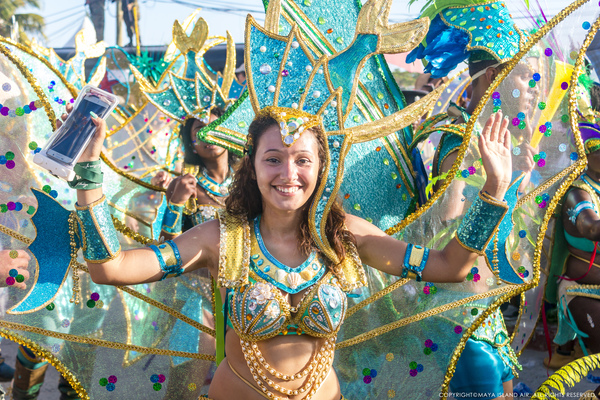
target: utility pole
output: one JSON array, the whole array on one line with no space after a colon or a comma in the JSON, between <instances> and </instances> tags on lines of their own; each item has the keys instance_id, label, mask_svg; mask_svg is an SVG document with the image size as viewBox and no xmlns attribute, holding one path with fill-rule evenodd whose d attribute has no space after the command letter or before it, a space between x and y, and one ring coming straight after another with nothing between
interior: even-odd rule
<instances>
[{"instance_id":1,"label":"utility pole","mask_svg":"<svg viewBox=\"0 0 600 400\"><path fill-rule=\"evenodd\" d=\"M123 32L122 27L123 15L122 6L121 4L122 0L116 0L115 5L116 3L116 42L118 46L122 46L123 44Z\"/></svg>"}]
</instances>

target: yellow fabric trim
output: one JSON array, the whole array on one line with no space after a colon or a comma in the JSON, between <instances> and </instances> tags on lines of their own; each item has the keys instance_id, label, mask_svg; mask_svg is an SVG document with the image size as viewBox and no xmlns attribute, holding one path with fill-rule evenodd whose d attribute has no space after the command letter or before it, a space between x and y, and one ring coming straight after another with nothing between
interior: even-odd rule
<instances>
[{"instance_id":1,"label":"yellow fabric trim","mask_svg":"<svg viewBox=\"0 0 600 400\"><path fill-rule=\"evenodd\" d=\"M219 260L218 277L217 282L219 287L234 287L248 284L248 278L250 259L250 231L249 224L246 218L231 215L225 211L219 212L220 232L220 241Z\"/></svg>"}]
</instances>

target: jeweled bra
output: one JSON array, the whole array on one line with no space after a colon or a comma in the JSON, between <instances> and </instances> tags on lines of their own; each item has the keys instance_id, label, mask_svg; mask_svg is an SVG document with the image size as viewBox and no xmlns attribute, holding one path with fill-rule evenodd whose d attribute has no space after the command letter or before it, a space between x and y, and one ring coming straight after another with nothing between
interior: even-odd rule
<instances>
[{"instance_id":1,"label":"jeweled bra","mask_svg":"<svg viewBox=\"0 0 600 400\"><path fill-rule=\"evenodd\" d=\"M229 322L239 337L243 354L256 385L270 398L278 398L276 392L286 395L306 394L306 398L311 398L317 391L331 369L337 333L345 316L347 304L346 292L366 284L364 271L353 246L347 246L348 255L335 274L327 268L320 255L314 251L300 267L292 268L284 265L270 255L261 238L258 218L252 229L246 220L223 212L220 216L220 257L218 279L219 286L227 288L227 303ZM290 375L279 372L269 364L260 351L258 342L282 334L303 334L327 339L313 355L310 361L299 371ZM304 295L297 306L291 306L283 295L282 290L288 293L298 293L305 289ZM287 381L304 379L304 383L296 389L288 389L274 382L272 377Z\"/></svg>"},{"instance_id":2,"label":"jeweled bra","mask_svg":"<svg viewBox=\"0 0 600 400\"><path fill-rule=\"evenodd\" d=\"M280 334L303 333L319 337L330 337L335 335L339 329L347 308L346 294L342 290L337 279L331 272L327 272L327 267L316 251L312 252L304 263L295 268L288 267L277 260L268 252L260 234L260 217L254 220L253 233L251 237L250 280L249 284L228 290L228 298L230 310L229 316L232 327L241 338L252 342L266 339ZM303 290L307 290L296 308L289 304L282 292L293 294L299 293Z\"/></svg>"}]
</instances>

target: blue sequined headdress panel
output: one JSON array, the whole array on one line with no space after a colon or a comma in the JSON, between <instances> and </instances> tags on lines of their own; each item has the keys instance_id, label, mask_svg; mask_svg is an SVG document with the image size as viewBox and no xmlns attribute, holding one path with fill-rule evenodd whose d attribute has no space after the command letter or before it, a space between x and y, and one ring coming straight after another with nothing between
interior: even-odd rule
<instances>
[{"instance_id":1,"label":"blue sequined headdress panel","mask_svg":"<svg viewBox=\"0 0 600 400\"><path fill-rule=\"evenodd\" d=\"M235 44L228 32L227 39L208 37L208 26L205 20L200 18L196 23L192 33L188 36L177 20L173 27L173 40L185 61L185 69L182 77L172 70L168 70L167 79L163 80L162 87L155 87L132 65L131 70L138 81L143 92L150 102L167 115L182 123L187 117L205 118L207 124L209 111L215 107L226 108L241 91L235 79L235 69L236 61ZM220 42L227 42L227 58L223 74L217 73L215 78L201 56L216 43L208 39L216 39ZM170 67L177 65L173 62Z\"/></svg>"},{"instance_id":2,"label":"blue sequined headdress panel","mask_svg":"<svg viewBox=\"0 0 600 400\"><path fill-rule=\"evenodd\" d=\"M435 5L428 7L421 15L433 17L429 31L424 42L407 56L407 62L413 62L417 59L422 59L426 63L425 72L431 73L433 78L439 78L447 76L459 63L467 61L471 63L486 60L495 60L500 63L506 62L517 54L526 39L525 33L517 27L504 1L497 1L478 4L466 5L435 9Z\"/></svg>"},{"instance_id":3,"label":"blue sequined headdress panel","mask_svg":"<svg viewBox=\"0 0 600 400\"><path fill-rule=\"evenodd\" d=\"M365 87L359 83L361 70L369 58L378 54L407 52L423 40L428 24L427 19L398 24L388 24L387 20L391 4L391 0L371 0L362 7L357 19L354 38L346 48L332 55L316 55L299 24L293 23L287 36L279 35L280 1L270 1L264 28L259 26L251 16L247 18L245 41L245 61L248 83L248 97L255 115L266 112L279 122L283 145L292 146L302 133L314 126L321 125L325 133L328 156L325 164L323 178L310 208L309 226L314 240L322 252L334 262L339 262L325 235L325 227L327 216L339 190L344 170L344 160L352 145L384 137L408 125L412 117L420 115L432 100L435 94L381 119L364 123L355 103ZM242 139L242 135L237 135L235 127L226 120L217 132L221 141ZM250 121L234 121L241 127L248 125ZM233 108L246 99L242 96ZM369 94L373 99L378 94Z\"/></svg>"}]
</instances>

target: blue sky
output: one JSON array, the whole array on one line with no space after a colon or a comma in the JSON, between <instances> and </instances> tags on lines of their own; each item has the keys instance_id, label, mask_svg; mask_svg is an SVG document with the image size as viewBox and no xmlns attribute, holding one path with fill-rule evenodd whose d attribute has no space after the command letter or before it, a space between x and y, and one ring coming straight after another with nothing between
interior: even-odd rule
<instances>
[{"instance_id":1,"label":"blue sky","mask_svg":"<svg viewBox=\"0 0 600 400\"><path fill-rule=\"evenodd\" d=\"M169 43L171 39L172 22L177 19L183 20L195 9L192 4L205 4L201 14L208 23L211 35L225 35L225 31L229 30L236 42L243 42L243 28L248 11L228 12L230 13L210 11L210 7L224 8L230 5L248 10L262 10L262 2L258 0L204 0L138 0L141 8L141 19L140 23L141 39L143 45L157 45ZM47 47L62 47L77 32L88 9L85 5L85 0L42 0L42 11L37 11L45 17L47 25L45 32L48 38ZM408 20L417 16L420 8L418 4L411 8L412 14L407 11L408 0L395 0L393 4L390 19L396 22ZM111 0L106 0L107 8L105 15L105 40L110 45L116 44L115 5ZM261 13L252 12L256 19L262 21ZM124 34L126 44L126 34Z\"/></svg>"},{"instance_id":2,"label":"blue sky","mask_svg":"<svg viewBox=\"0 0 600 400\"><path fill-rule=\"evenodd\" d=\"M236 42L243 42L243 35L246 16L250 10L257 20L263 21L264 13L261 0L138 0L141 10L140 30L143 45L160 45L170 43L173 21L177 19L183 20L196 9L196 5L202 5L201 16L208 22L211 35L219 35L224 36L228 29ZM84 0L41 0L42 5L41 10L26 10L40 13L44 16L47 24L45 32L48 39L45 44L49 47L62 47L70 40L79 29L88 10ZM427 2L423 0L418 1L409 9L407 0L393 0L392 8L390 14L390 22L402 22L416 18L422 5ZM115 22L116 8L112 0L106 0L105 41L110 45L116 45L116 27ZM552 16L571 1L569 0L539 0L548 17ZM511 1L510 5L517 10L519 1ZM223 9L231 8L230 12L215 11L214 8ZM531 4L533 9L537 9L537 0ZM124 32L125 44L128 41Z\"/></svg>"}]
</instances>

